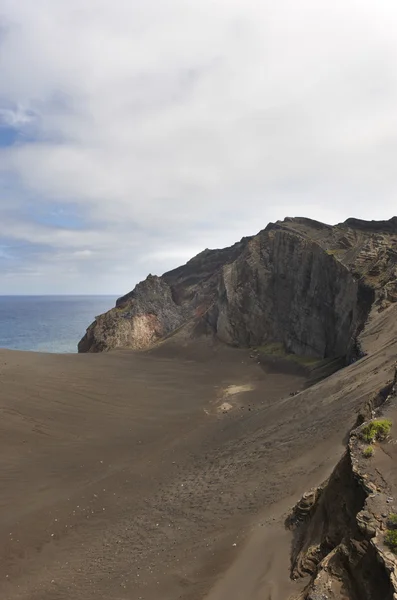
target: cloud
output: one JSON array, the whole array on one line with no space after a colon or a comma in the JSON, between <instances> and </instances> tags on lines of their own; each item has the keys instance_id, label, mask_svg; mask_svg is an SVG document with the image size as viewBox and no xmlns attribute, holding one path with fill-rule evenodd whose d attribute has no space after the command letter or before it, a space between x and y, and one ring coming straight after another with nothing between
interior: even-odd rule
<instances>
[{"instance_id":1,"label":"cloud","mask_svg":"<svg viewBox=\"0 0 397 600\"><path fill-rule=\"evenodd\" d=\"M148 272L160 272L185 261L201 248L227 245L264 227L271 220L299 214L335 223L353 215L365 218L388 218L396 212L397 78L395 67L397 56L397 7L390 1L325 0L321 2L284 0L210 0L113 0L3 0L0 39L0 122L18 132L18 137L7 136L0 148L0 247L17 245L17 250L5 250L9 261L7 291L31 291L26 269L33 269L38 292L124 292Z\"/></svg>"},{"instance_id":2,"label":"cloud","mask_svg":"<svg viewBox=\"0 0 397 600\"><path fill-rule=\"evenodd\" d=\"M4 126L9 127L18 128L32 122L33 116L30 112L25 110L21 106L17 106L13 108L0 108L0 126Z\"/></svg>"}]
</instances>

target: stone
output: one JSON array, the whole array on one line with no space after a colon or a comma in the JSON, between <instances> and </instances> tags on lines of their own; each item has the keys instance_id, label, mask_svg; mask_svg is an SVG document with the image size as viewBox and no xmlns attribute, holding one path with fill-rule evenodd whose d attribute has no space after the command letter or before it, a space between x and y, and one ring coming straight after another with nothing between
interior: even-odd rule
<instances>
[{"instance_id":1,"label":"stone","mask_svg":"<svg viewBox=\"0 0 397 600\"><path fill-rule=\"evenodd\" d=\"M344 357L349 364L364 355L355 341L374 301L385 307L397 299L394 293L397 280L397 230L396 217L388 221L370 222L351 219L333 227L305 218L287 218L283 221L270 224L255 236L244 238L232 246L221 250L205 250L184 265L159 277L150 275L116 303L116 307L95 319L78 345L79 352L99 352L121 347L144 349L152 347L160 340L175 336L182 342L204 336L212 337L232 346L265 348L277 343L282 354L293 353L317 358Z\"/></svg>"}]
</instances>

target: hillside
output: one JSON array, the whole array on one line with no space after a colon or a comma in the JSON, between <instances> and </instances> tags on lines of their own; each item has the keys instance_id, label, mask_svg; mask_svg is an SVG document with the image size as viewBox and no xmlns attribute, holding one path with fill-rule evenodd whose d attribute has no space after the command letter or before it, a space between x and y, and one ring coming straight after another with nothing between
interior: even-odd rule
<instances>
[{"instance_id":1,"label":"hillside","mask_svg":"<svg viewBox=\"0 0 397 600\"><path fill-rule=\"evenodd\" d=\"M352 219L334 227L304 218L289 218L268 226L256 236L244 238L232 247L221 250L205 250L186 264L159 277L150 275L131 292L119 299L114 309L96 318L79 344L79 352L97 352L122 347L147 349L178 332L179 343L203 336L241 347L260 347L280 343L286 352L320 358L346 356L349 362L356 355L355 339L362 329L374 301L381 310L397 300L397 216L388 221L368 222Z\"/></svg>"}]
</instances>

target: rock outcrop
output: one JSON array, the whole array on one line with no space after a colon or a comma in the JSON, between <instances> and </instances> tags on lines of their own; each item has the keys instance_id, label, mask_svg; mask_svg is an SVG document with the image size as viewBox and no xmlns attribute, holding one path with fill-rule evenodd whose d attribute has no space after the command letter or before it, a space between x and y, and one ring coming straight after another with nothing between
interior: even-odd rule
<instances>
[{"instance_id":1,"label":"rock outcrop","mask_svg":"<svg viewBox=\"0 0 397 600\"><path fill-rule=\"evenodd\" d=\"M294 539L291 560L291 575L293 579L310 576L309 582L296 600L397 600L397 557L385 546L385 536L391 517L396 511L394 491L381 470L384 462L372 459L373 446L369 455L364 454L369 445L363 439L362 430L370 421L359 426L351 432L346 452L329 479L321 486L304 494L287 519L286 526L294 532ZM397 401L397 370L393 379L373 399L374 407L378 406L380 398L395 408ZM385 453L392 462L394 456L390 456L387 448L389 444L395 445L395 431L391 438L377 444L376 453Z\"/></svg>"},{"instance_id":2,"label":"rock outcrop","mask_svg":"<svg viewBox=\"0 0 397 600\"><path fill-rule=\"evenodd\" d=\"M282 344L285 351L322 358L354 355L356 335L362 329L373 302L381 310L397 300L397 217L389 221L369 222L352 219L333 227L305 218L290 218L270 225L256 236L244 238L232 247L221 250L205 250L185 265L158 277L150 275L131 292L118 300L115 308L95 319L78 345L79 352L98 352L120 347L146 349L178 332L179 340L206 335L231 345L244 346L264 346L274 343Z\"/></svg>"},{"instance_id":3,"label":"rock outcrop","mask_svg":"<svg viewBox=\"0 0 397 600\"><path fill-rule=\"evenodd\" d=\"M217 298L211 307L208 316L219 339L227 343L242 346L259 346L273 342L282 343L288 352L323 357L345 355L351 348L358 325L357 310L359 285L345 266L326 253L316 242L281 227L269 227L266 231L249 241L244 251L237 260L224 266L220 275Z\"/></svg>"}]
</instances>

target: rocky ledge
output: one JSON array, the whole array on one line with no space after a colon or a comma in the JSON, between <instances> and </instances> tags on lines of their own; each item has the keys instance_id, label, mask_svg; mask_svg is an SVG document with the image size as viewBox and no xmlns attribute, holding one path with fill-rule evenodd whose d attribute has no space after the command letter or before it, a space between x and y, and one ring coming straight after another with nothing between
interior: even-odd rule
<instances>
[{"instance_id":1,"label":"rocky ledge","mask_svg":"<svg viewBox=\"0 0 397 600\"><path fill-rule=\"evenodd\" d=\"M296 600L397 600L397 532L397 489L392 488L395 478L390 476L390 467L396 459L396 423L372 418L362 423L351 432L346 452L329 479L321 486L304 494L287 519L286 526L293 531L293 545L291 559L291 578L296 579L308 577L309 581ZM397 370L393 378L372 400L363 407L364 413L373 417L379 412L379 405L395 417L397 413ZM378 423L392 423L391 436L386 429L378 439L374 432L373 440L368 440L368 431L375 431ZM396 542L393 553L387 545L387 531L396 531ZM360 414L359 422L364 418Z\"/></svg>"}]
</instances>

